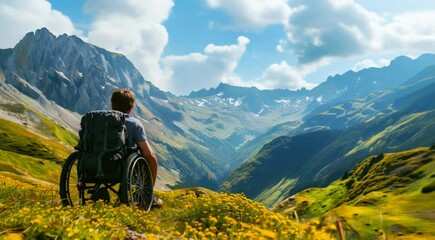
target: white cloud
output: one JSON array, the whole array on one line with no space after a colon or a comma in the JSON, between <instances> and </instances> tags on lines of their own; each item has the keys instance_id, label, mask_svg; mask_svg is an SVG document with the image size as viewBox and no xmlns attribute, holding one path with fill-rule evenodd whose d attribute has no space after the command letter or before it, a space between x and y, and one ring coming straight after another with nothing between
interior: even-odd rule
<instances>
[{"instance_id":1,"label":"white cloud","mask_svg":"<svg viewBox=\"0 0 435 240\"><path fill-rule=\"evenodd\" d=\"M361 70L364 69L373 67L378 68L383 67L389 65L390 61L387 59L386 59L383 58L376 61L371 59L366 59L355 64L352 70L356 72Z\"/></svg>"},{"instance_id":2,"label":"white cloud","mask_svg":"<svg viewBox=\"0 0 435 240\"><path fill-rule=\"evenodd\" d=\"M45 27L50 30L53 34L58 35L65 33L69 34L82 35L74 26L70 19L57 10L53 10L50 3L45 0L2 0L0 4L0 31L2 35L0 39L0 48L9 48L13 47L23 38L26 33L35 31L40 28Z\"/></svg>"},{"instance_id":3,"label":"white cloud","mask_svg":"<svg viewBox=\"0 0 435 240\"><path fill-rule=\"evenodd\" d=\"M312 63L327 59L342 58L365 55L375 52L396 53L397 55L416 54L435 51L435 11L401 13L393 16L387 15L382 17L373 12L368 11L352 0L327 0L323 1L311 0L296 0L290 2L292 10L287 29L287 39L280 41L277 47L281 52L290 50L297 55L301 64Z\"/></svg>"},{"instance_id":4,"label":"white cloud","mask_svg":"<svg viewBox=\"0 0 435 240\"><path fill-rule=\"evenodd\" d=\"M414 56L429 52L435 52L435 10L429 10L422 12L413 12L379 15L373 12L368 11L352 0L326 0L322 1L312 0L294 0L289 3L291 8L291 13L288 24L285 28L287 38L279 41L276 47L277 52L295 54L298 58L297 68L303 71L302 76L307 76L313 72L322 71L322 67L335 63L339 60L347 59L351 60L367 58L354 65L353 70L357 71L369 67L383 67L390 62L384 59L374 60L380 56L397 56L401 55Z\"/></svg>"},{"instance_id":5,"label":"white cloud","mask_svg":"<svg viewBox=\"0 0 435 240\"><path fill-rule=\"evenodd\" d=\"M261 89L273 89L284 88L288 89L293 90L304 88L310 89L316 86L316 84L309 83L304 80L304 71L291 66L285 61L283 61L279 64L272 64L264 71L262 75L262 79L261 83L256 86Z\"/></svg>"},{"instance_id":6,"label":"white cloud","mask_svg":"<svg viewBox=\"0 0 435 240\"><path fill-rule=\"evenodd\" d=\"M318 61L325 58L338 57L347 57L357 54L361 54L372 48L377 44L378 34L379 34L378 27L382 20L379 16L366 10L351 0L343 0L339 1L331 0L319 1L315 0L291 1L293 12L289 19L289 24L287 30L289 46L299 57L299 62L303 64Z\"/></svg>"},{"instance_id":7,"label":"white cloud","mask_svg":"<svg viewBox=\"0 0 435 240\"><path fill-rule=\"evenodd\" d=\"M192 53L188 55L178 56L171 56L165 57L162 61L166 71L170 72L170 76L165 85L165 90L169 90L173 93L183 95L189 94L193 90L199 90L203 88L208 88L215 87L221 82L233 84L232 83L240 81L239 77L234 72L240 59L246 50L246 46L249 42L248 38L242 36L238 38L238 44L220 46L212 44L210 44L205 48L203 53Z\"/></svg>"},{"instance_id":8,"label":"white cloud","mask_svg":"<svg viewBox=\"0 0 435 240\"><path fill-rule=\"evenodd\" d=\"M218 9L222 9L234 19L236 28L254 29L276 24L286 24L289 16L291 14L291 10L287 3L287 0L270 0L266 1L262 0L206 0L210 8Z\"/></svg>"},{"instance_id":9,"label":"white cloud","mask_svg":"<svg viewBox=\"0 0 435 240\"><path fill-rule=\"evenodd\" d=\"M397 51L417 53L417 54L429 52L435 52L435 12L433 9L432 11L403 13L395 16L390 19L387 19L386 24L382 26L381 30L383 34L382 45L382 49L392 51Z\"/></svg>"},{"instance_id":10,"label":"white cloud","mask_svg":"<svg viewBox=\"0 0 435 240\"><path fill-rule=\"evenodd\" d=\"M238 78L232 79L234 80L228 83L238 86L249 87L255 86L259 89L286 89L295 90L303 88L310 89L314 88L317 84L310 83L305 81L305 76L309 74L313 71L317 69L309 65L300 66L296 67L289 65L285 60L280 63L276 63L269 66L264 70L260 78L249 80Z\"/></svg>"},{"instance_id":11,"label":"white cloud","mask_svg":"<svg viewBox=\"0 0 435 240\"><path fill-rule=\"evenodd\" d=\"M159 81L164 78L164 74L160 68L159 62L164 48L168 41L168 33L162 23L169 17L170 11L174 4L172 0L162 0L158 1L150 0L87 0L84 9L95 17L94 22L90 26L88 38L89 42L112 51L119 52L125 55L135 65L145 78L160 86Z\"/></svg>"}]
</instances>

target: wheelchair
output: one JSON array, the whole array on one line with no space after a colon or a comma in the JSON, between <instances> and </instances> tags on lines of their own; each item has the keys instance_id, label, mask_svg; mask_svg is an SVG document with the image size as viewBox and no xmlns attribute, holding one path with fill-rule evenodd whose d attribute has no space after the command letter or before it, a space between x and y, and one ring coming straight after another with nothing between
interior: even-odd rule
<instances>
[{"instance_id":1,"label":"wheelchair","mask_svg":"<svg viewBox=\"0 0 435 240\"><path fill-rule=\"evenodd\" d=\"M153 201L153 180L150 167L145 158L135 149L130 149L123 154L117 153L112 153L104 157L101 163L104 170L104 176L96 176L96 169L92 167L88 168L84 165L80 165L86 160L86 155L79 151L73 152L66 160L61 172L60 185L60 195L63 206L68 206L83 205L87 202L102 199L106 202L110 202L110 197L116 197L118 203L126 204L129 206L135 206L142 210L146 211L150 211Z\"/></svg>"}]
</instances>

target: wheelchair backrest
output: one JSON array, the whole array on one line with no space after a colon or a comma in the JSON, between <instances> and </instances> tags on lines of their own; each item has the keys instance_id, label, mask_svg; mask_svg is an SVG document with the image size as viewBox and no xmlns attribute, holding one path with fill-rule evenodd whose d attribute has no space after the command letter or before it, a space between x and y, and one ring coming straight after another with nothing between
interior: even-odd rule
<instances>
[{"instance_id":1,"label":"wheelchair backrest","mask_svg":"<svg viewBox=\"0 0 435 240\"><path fill-rule=\"evenodd\" d=\"M89 112L83 116L80 123L81 127L79 134L80 139L77 148L80 152L79 159L79 172L85 173L89 177L103 177L108 174L110 175L114 174L106 167L103 167L103 165L109 166L115 164L112 162L108 162L117 159L116 155L120 154L124 155L125 149L127 145L127 134L125 124L125 114L121 112L113 110L101 110Z\"/></svg>"}]
</instances>

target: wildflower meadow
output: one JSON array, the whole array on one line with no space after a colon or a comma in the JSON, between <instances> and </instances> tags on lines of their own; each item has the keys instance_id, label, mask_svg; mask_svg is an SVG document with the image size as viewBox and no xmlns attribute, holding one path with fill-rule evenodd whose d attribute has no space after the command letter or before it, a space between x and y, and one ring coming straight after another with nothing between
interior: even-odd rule
<instances>
[{"instance_id":1,"label":"wildflower meadow","mask_svg":"<svg viewBox=\"0 0 435 240\"><path fill-rule=\"evenodd\" d=\"M49 185L37 185L16 180L0 175L0 215L2 220L0 224L0 238L9 239L335 239L338 235L335 225L323 225L316 221L302 222L290 216L273 212L257 202L251 200L240 194L216 193L203 189L206 193L198 197L195 193L196 189L184 189L154 193L164 201L164 205L160 208L145 212L133 207L114 203L90 202L83 206L69 207L61 207L56 187Z\"/></svg>"}]
</instances>

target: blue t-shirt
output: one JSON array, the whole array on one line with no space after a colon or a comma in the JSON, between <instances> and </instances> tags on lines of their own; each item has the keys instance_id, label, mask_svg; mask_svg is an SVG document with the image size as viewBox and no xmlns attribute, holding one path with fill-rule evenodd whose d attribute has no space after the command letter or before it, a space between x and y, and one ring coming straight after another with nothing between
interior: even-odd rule
<instances>
[{"instance_id":1,"label":"blue t-shirt","mask_svg":"<svg viewBox=\"0 0 435 240\"><path fill-rule=\"evenodd\" d=\"M141 122L137 119L128 115L126 115L125 120L125 125L127 130L128 138L128 147L132 147L136 146L136 143L147 139L146 135L145 130Z\"/></svg>"}]
</instances>

